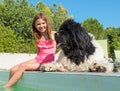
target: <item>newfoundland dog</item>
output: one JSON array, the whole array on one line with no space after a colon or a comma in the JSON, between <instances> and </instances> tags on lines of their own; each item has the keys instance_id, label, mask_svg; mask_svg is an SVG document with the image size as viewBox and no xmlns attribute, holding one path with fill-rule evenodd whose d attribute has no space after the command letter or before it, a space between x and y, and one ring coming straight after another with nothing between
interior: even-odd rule
<instances>
[{"instance_id":1,"label":"newfoundland dog","mask_svg":"<svg viewBox=\"0 0 120 91\"><path fill-rule=\"evenodd\" d=\"M55 33L55 39L57 43L57 45L62 49L56 54L56 58L55 61L51 63L43 64L40 68L40 70L49 72L53 71L68 72L112 72L117 71L115 67L114 68L114 64L109 62L105 57L104 59L104 52L102 48L97 42L92 34L88 33L80 24L76 22L72 19L67 19L69 20L64 21L60 28L59 27L59 31Z\"/></svg>"}]
</instances>

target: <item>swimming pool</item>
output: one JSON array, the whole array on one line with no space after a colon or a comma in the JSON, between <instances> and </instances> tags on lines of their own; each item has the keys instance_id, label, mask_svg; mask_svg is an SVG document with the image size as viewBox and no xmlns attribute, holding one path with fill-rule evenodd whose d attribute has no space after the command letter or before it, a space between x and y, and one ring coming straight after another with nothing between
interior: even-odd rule
<instances>
[{"instance_id":1,"label":"swimming pool","mask_svg":"<svg viewBox=\"0 0 120 91\"><path fill-rule=\"evenodd\" d=\"M120 91L120 85L119 87L120 81L120 72L116 73L102 73L80 72L49 72L31 71L27 71L29 72L25 72L22 78L23 79L20 79L16 85L11 88L6 90L7 89L1 88L0 91L115 91ZM0 86L7 82L9 76L9 72L7 71L0 71Z\"/></svg>"}]
</instances>

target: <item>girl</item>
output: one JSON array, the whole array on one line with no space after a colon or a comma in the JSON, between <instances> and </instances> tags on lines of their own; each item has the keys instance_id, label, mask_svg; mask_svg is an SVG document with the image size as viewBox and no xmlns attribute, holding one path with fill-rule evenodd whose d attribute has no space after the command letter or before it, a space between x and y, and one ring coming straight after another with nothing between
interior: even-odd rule
<instances>
[{"instance_id":1,"label":"girl","mask_svg":"<svg viewBox=\"0 0 120 91\"><path fill-rule=\"evenodd\" d=\"M9 81L2 87L9 87L13 85L21 78L24 71L35 71L39 70L39 69L41 65L41 64L49 62L52 62L54 59L56 48L56 44L54 38L54 33L56 32L53 32L49 22L45 14L44 13L40 13L36 15L33 20L32 27L34 37L36 45L38 49L38 52L36 57L35 58L22 63L15 66L10 69L10 77Z\"/></svg>"}]
</instances>

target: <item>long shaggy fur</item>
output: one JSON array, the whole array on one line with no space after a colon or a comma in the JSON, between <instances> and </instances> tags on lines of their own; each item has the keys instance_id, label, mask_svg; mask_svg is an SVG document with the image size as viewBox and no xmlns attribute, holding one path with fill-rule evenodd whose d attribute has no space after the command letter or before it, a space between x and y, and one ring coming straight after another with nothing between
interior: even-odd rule
<instances>
[{"instance_id":1,"label":"long shaggy fur","mask_svg":"<svg viewBox=\"0 0 120 91\"><path fill-rule=\"evenodd\" d=\"M80 24L76 22L72 19L69 19L65 21L64 22L59 29L59 31L55 34L55 38L58 45L59 45L61 49L56 55L57 58L56 58L55 62L44 64L40 67L40 70L45 71L69 71L74 72L72 71L79 72L83 71L92 72L113 72L115 69L114 64L109 62L108 60L104 58L104 52L101 46L95 40L93 35L87 32L86 31Z\"/></svg>"}]
</instances>

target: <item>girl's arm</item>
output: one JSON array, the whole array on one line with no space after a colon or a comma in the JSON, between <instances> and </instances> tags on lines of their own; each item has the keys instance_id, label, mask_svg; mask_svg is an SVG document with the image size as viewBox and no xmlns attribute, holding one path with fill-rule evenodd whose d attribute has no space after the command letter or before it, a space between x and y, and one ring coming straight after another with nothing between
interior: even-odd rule
<instances>
[{"instance_id":1,"label":"girl's arm","mask_svg":"<svg viewBox=\"0 0 120 91\"><path fill-rule=\"evenodd\" d=\"M54 42L56 45L55 36L56 31L52 31L52 33L51 34L53 35L51 35L53 40L54 40Z\"/></svg>"}]
</instances>

